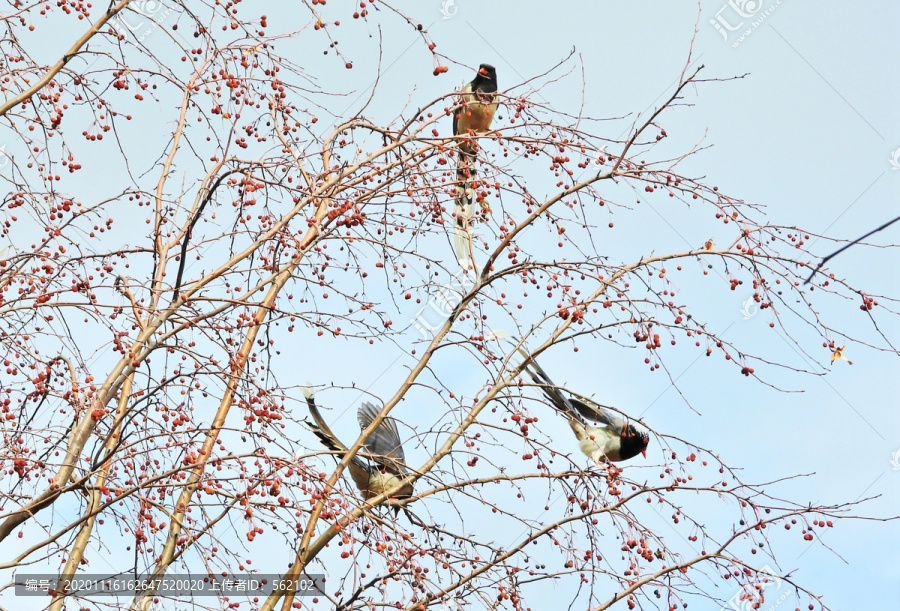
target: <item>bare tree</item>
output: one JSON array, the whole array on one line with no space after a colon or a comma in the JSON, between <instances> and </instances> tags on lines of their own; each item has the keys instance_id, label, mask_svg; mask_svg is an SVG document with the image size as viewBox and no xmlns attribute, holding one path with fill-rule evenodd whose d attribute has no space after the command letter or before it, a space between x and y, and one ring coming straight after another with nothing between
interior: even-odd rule
<instances>
[{"instance_id":1,"label":"bare tree","mask_svg":"<svg viewBox=\"0 0 900 611\"><path fill-rule=\"evenodd\" d=\"M49 566L68 577L96 571L98 555L132 559L123 572L155 575L274 569L288 577L325 573L323 592L308 600L283 587L264 600L197 598L197 608L373 607L421 609L443 605L520 609L545 583L560 582L581 607L675 608L696 597L752 605L764 599L767 579L789 583L798 604L822 605L793 575L780 570L769 535L776 527L813 541L817 530L857 515L853 502L820 506L782 493L786 481L747 482L711 449L652 428L653 464L586 464L572 438L549 433L554 413L524 372L519 346L538 359L591 341L638 348L652 373L690 350L723 358L725 370L767 384L767 369L819 375L824 366L800 370L777 355L751 354L706 323L670 277L692 275L734 289L751 285L755 303L811 362L824 362L849 340L896 353L878 323L896 314L897 297L872 294L816 265L808 230L769 224L760 209L679 171L696 146L671 159L660 153L666 113L685 99L689 86L719 86L687 70L668 99L616 138L594 117L566 114L541 101L542 86L570 75L574 57L520 84L501 81L500 109L491 133L479 137L479 171L472 181L480 211L473 244L474 268L461 269L452 251L453 207L458 189L453 153L464 136L450 135L454 90L381 121L367 117L368 100L342 114L328 111L340 97L275 49L293 39L313 36L347 68L336 41L345 9L304 2L309 22L297 31L267 35L267 16L239 16L235 4L122 2L103 7L26 5L4 16L2 129L15 136L0 174L8 190L1 211L7 250L0 261L0 321L3 484L0 531L7 573ZM346 453L317 447L294 363L314 360L327 337L345 337L347 370L314 382L323 405L335 406L354 384L353 370L378 357L378 343L393 342L414 362ZM634 201L662 199L721 224L720 241L660 254L649 235L641 257L625 259L603 248L600 234L634 213ZM401 428L409 455L427 453L392 490L363 499L344 471L386 416L406 421L413 401L425 426ZM55 64L35 60L30 30L46 10L83 32ZM389 31L412 27L441 75L449 63L419 24L380 0L358 3L352 15ZM52 608L148 608L166 596L152 589L126 603L57 593L41 602ZM841 321L822 318L820 300L870 319L875 338L851 337ZM481 382L463 389L444 381L458 363L480 366ZM382 504L410 483L416 491L396 519ZM514 346L489 340L498 328L513 333ZM730 526L710 526L704 517L712 506ZM670 522L685 540L663 535L662 523Z\"/></svg>"}]
</instances>

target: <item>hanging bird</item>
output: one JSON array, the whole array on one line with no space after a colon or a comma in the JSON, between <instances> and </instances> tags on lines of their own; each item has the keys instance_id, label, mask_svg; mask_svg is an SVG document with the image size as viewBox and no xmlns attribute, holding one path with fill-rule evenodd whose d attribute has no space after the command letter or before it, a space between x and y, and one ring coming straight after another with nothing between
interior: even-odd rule
<instances>
[{"instance_id":1,"label":"hanging bird","mask_svg":"<svg viewBox=\"0 0 900 611\"><path fill-rule=\"evenodd\" d=\"M460 106L453 115L453 136L477 135L488 131L498 108L496 69L488 64L481 64L474 79L462 88L458 101ZM460 194L457 198L455 208L456 223L455 232L455 244L459 262L466 267L471 263L471 242L470 225L474 219L475 193L471 186L471 179L476 176L475 153L477 146L474 138L465 138L458 143L457 179L459 182Z\"/></svg>"},{"instance_id":2,"label":"hanging bird","mask_svg":"<svg viewBox=\"0 0 900 611\"><path fill-rule=\"evenodd\" d=\"M582 452L596 462L616 462L628 460L640 453L646 458L646 451L649 441L649 431L637 422L628 422L600 406L595 404L589 405L574 397L566 397L533 358L526 354L526 371L535 383L539 385L555 409L568 416L570 426L579 442ZM593 421L600 426L591 426L587 421Z\"/></svg>"},{"instance_id":3,"label":"hanging bird","mask_svg":"<svg viewBox=\"0 0 900 611\"><path fill-rule=\"evenodd\" d=\"M595 404L589 405L574 397L566 397L560 388L549 377L532 356L520 347L518 351L525 359L525 371L541 389L554 408L568 417L570 426L579 442L581 451L597 463L626 461L640 453L646 458L646 451L649 441L649 431L638 422L630 423L615 415L601 406ZM495 330L484 337L486 341L505 340L517 346L517 343L507 331ZM595 422L598 426L588 425L589 421Z\"/></svg>"},{"instance_id":4,"label":"hanging bird","mask_svg":"<svg viewBox=\"0 0 900 611\"><path fill-rule=\"evenodd\" d=\"M364 442L358 453L351 460L348 466L352 478L364 499L375 497L396 486L410 472L405 464L405 457L395 420L387 416ZM333 451L346 452L349 448L340 442L330 429L317 408L311 388L307 387L304 391L310 413L316 423L309 423L312 430L326 448ZM413 494L413 484L408 482L383 503L393 507L396 514ZM366 429L373 421L380 411L376 406L364 401L356 414L361 430Z\"/></svg>"}]
</instances>

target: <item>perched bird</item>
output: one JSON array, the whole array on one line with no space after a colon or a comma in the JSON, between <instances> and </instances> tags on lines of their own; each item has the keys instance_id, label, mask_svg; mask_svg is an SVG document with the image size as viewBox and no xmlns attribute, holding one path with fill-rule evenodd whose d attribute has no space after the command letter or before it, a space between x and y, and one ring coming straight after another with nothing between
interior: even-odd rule
<instances>
[{"instance_id":1,"label":"perched bird","mask_svg":"<svg viewBox=\"0 0 900 611\"><path fill-rule=\"evenodd\" d=\"M405 464L405 457L395 420L387 416L366 439L359 451L351 460L348 467L351 476L364 499L375 497L396 486L409 472ZM317 408L312 390L308 386L304 392L310 413L315 423L310 423L313 433L317 436L324 446L333 451L346 452L349 448L341 443L330 429ZM413 494L413 484L408 482L383 503L394 507L396 514ZM365 401L358 410L357 417L361 430L366 429L373 421L380 411L376 406Z\"/></svg>"},{"instance_id":2,"label":"perched bird","mask_svg":"<svg viewBox=\"0 0 900 611\"><path fill-rule=\"evenodd\" d=\"M458 101L459 107L453 115L453 136L475 135L489 130L498 106L498 92L496 69L488 64L481 64L474 79L462 88ZM455 243L458 257L461 263L467 266L470 261L471 239L469 226L474 216L474 193L471 187L471 179L476 175L475 160L476 142L472 137L459 141L458 149L457 179L460 185L460 194L457 198L455 209L456 218Z\"/></svg>"},{"instance_id":3,"label":"perched bird","mask_svg":"<svg viewBox=\"0 0 900 611\"><path fill-rule=\"evenodd\" d=\"M645 457L649 439L649 431L637 422L630 423L598 405L589 405L574 397L567 398L532 357L523 352L526 357L526 371L535 383L539 385L553 407L568 417L570 426L579 442L581 451L597 463L608 461L616 462L628 460L640 453ZM587 421L593 421L600 426L591 426Z\"/></svg>"}]
</instances>

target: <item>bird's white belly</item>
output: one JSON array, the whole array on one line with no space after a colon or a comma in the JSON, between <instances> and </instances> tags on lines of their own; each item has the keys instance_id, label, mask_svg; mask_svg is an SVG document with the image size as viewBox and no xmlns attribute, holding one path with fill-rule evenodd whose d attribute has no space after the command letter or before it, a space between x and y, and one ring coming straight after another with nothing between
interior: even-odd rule
<instances>
[{"instance_id":1,"label":"bird's white belly","mask_svg":"<svg viewBox=\"0 0 900 611\"><path fill-rule=\"evenodd\" d=\"M393 488L398 484L399 484L402 478L391 474L380 474L380 477L374 477L369 479L370 489L375 495L381 494L385 491Z\"/></svg>"},{"instance_id":2,"label":"bird's white belly","mask_svg":"<svg viewBox=\"0 0 900 611\"><path fill-rule=\"evenodd\" d=\"M581 429L581 431L576 431L579 440L580 450L594 461L599 463L610 461L614 462L620 460L618 449L618 439L614 437L605 429L592 427L588 426Z\"/></svg>"},{"instance_id":3,"label":"bird's white belly","mask_svg":"<svg viewBox=\"0 0 900 611\"><path fill-rule=\"evenodd\" d=\"M351 472L358 487L363 493L364 498L369 498L377 496L394 487L400 482L402 478L394 474L386 473L382 473L376 469L369 473L361 473L355 474Z\"/></svg>"}]
</instances>

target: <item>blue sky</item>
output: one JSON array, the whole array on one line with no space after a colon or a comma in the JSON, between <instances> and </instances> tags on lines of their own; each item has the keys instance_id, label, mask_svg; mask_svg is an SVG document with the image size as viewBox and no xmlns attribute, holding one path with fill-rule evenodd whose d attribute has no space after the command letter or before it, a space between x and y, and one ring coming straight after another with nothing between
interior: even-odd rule
<instances>
[{"instance_id":1,"label":"blue sky","mask_svg":"<svg viewBox=\"0 0 900 611\"><path fill-rule=\"evenodd\" d=\"M681 173L701 175L724 192L764 207L769 220L839 237L855 237L899 214L900 172L890 162L900 145L900 81L897 77L896 33L900 24L900 4L883 0L855 6L794 0L734 3L753 17L743 18L735 7L719 1L696 2L493 2L428 0L396 3L407 14L424 25L440 52L457 61L444 76L432 77L432 59L416 33L387 16L380 59L374 51L379 34L374 24L358 24L339 46L355 67L347 71L322 53L319 39L277 40L278 51L294 50L298 62L326 88L347 93L331 101L325 114L340 118L367 98L381 60L380 82L366 114L386 123L472 78L472 68L485 61L497 67L501 90L545 72L575 49L571 75L539 92L545 103L559 110L599 117L625 117L610 121L608 137L619 138L637 115L655 107L670 94L687 62L704 65L703 78L724 80L690 87L683 105L666 113L662 122L669 135L661 152L681 153L698 143L711 147L686 161ZM650 375L642 361L611 344L580 341L578 354L561 346L543 363L557 382L641 416L655 429L686 438L712 450L751 481L768 481L797 474L809 474L774 490L790 500L829 503L878 496L857 511L869 516L895 516L900 506L900 471L890 460L900 448L898 357L851 343L846 353L853 365L838 360L823 377L767 372L773 384L796 392L781 392L740 375L732 368L678 351L666 363L682 394L661 374ZM820 543L799 545L798 537L784 539L776 550L780 565L836 609L874 608L900 604L900 569L891 544L900 541L898 522L843 521ZM278 373L300 386L308 380L358 386L383 399L392 395L414 361L388 341L360 354L344 339L304 337ZM689 209L649 201L620 216L626 226L597 236L611 259L628 262L652 249L662 253L699 245L716 230ZM765 313L746 314L750 290L732 292L693 277L680 280L693 308L729 339L799 367L811 365L778 331L770 331ZM897 251L857 247L833 260L828 267L873 293L898 294ZM483 382L483 369L454 365L451 356L438 355L431 365L443 383L463 397L475 397ZM129 137L147 139L146 158L130 160L141 172L148 167L167 128L149 119L128 126ZM340 416L334 429L348 442L356 432L355 391L325 395ZM840 306L825 299L823 315L839 315L842 327L871 340L873 332L864 317L853 318L856 305ZM434 417L415 400L433 400L415 391L396 413L412 426L434 426ZM264 8L291 30L308 20L292 7ZM71 32L63 32L40 49L48 58L71 42ZM550 417L541 419L553 439L569 439L564 422ZM879 244L900 244L900 225L872 237ZM883 317L883 331L893 340L900 336L897 320ZM534 600L549 609L557 595L549 585ZM412 446L406 454L424 460L424 448ZM118 150L109 147L104 153L113 167ZM725 38L719 28L745 23ZM694 600L691 609L720 608ZM500 532L497 537L515 540L519 532ZM241 11L261 10L252 2L244 2ZM822 364L828 352L810 350ZM650 462L659 457L659 447L651 448Z\"/></svg>"},{"instance_id":2,"label":"blue sky","mask_svg":"<svg viewBox=\"0 0 900 611\"><path fill-rule=\"evenodd\" d=\"M900 4L871 2L864 7L786 0L762 3L761 14L774 4L775 8L735 49L736 34L726 41L710 22L717 14L734 26L738 15L723 2L703 2L691 61L704 64L704 78L744 78L697 87L687 107L668 113L663 122L674 148L702 141L713 147L691 159L688 167L728 193L763 206L772 222L801 226L833 236L855 237L897 215L900 171L892 171L891 155L900 145L900 86L896 77L896 31L900 21ZM614 404L640 411L651 425L717 450L727 463L741 467L749 480L764 481L799 473L810 474L781 490L790 499L826 502L881 495L860 511L875 516L895 515L900 504L900 471L892 470L891 455L900 448L897 357L854 346L850 366L838 360L826 376L776 378L799 393L780 393L708 362L691 358L670 363L683 393L702 416L689 409L664 378L648 375L640 358L621 359L609 348L592 349L582 344L578 356L562 348L552 358L556 381L575 389L596 389ZM584 66L585 91L571 83L541 92L552 106L576 113L583 101L586 115L612 117L645 111L670 93L686 62L698 11L695 3L627 2L481 2L457 0L451 8L436 2L403 3L411 16L426 25L441 52L473 67L483 61L496 65L501 89L549 69L574 48ZM787 571L799 568L798 578L838 610L900 604L900 567L886 543L900 540L898 523L846 522L827 536L829 549L786 541L778 557ZM708 312L730 338L799 364L804 361L779 334L766 333L768 319L760 314L746 321L740 311L748 293L709 292ZM858 248L832 261L831 268L876 292L897 292L897 253ZM380 103L398 88L406 94L411 74L426 75L431 59L418 51L414 33L387 38ZM675 250L709 237L684 210L643 210L648 233ZM411 106L440 94L444 86L468 81L470 71L453 66L446 78L416 77ZM373 371L372 388L390 389L399 377ZM897 244L900 238L897 226L878 235L877 244ZM628 243L610 243L610 252L627 261ZM864 321L841 321L863 334ZM598 380L628 380L630 384L598 384ZM691 608L719 608L701 601ZM900 331L895 320L885 330ZM342 71L337 79L356 79Z\"/></svg>"}]
</instances>

